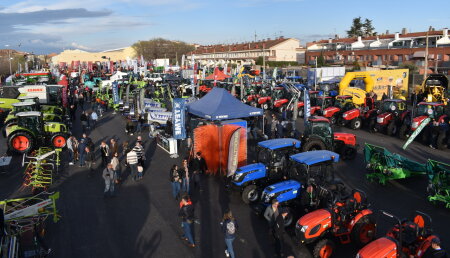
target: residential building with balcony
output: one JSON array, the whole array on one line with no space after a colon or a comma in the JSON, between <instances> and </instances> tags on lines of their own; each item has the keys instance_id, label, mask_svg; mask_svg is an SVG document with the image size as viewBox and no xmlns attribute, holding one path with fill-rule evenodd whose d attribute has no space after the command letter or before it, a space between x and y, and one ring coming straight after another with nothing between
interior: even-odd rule
<instances>
[{"instance_id":1,"label":"residential building with balcony","mask_svg":"<svg viewBox=\"0 0 450 258\"><path fill-rule=\"evenodd\" d=\"M427 32L421 32L407 33L406 29L403 29L402 33L388 34L368 37L346 38L337 38L307 43L306 54L306 62L313 66L317 57L322 56L327 64L346 65L351 65L356 61L363 66L369 66L383 68L394 68L403 63L412 63L419 67L420 73L424 72ZM447 28L439 31L432 30L428 32L428 68L439 72L448 73L450 70L450 40Z\"/></svg>"},{"instance_id":2,"label":"residential building with balcony","mask_svg":"<svg viewBox=\"0 0 450 258\"><path fill-rule=\"evenodd\" d=\"M195 62L199 62L203 65L214 65L227 63L246 64L253 65L259 57L264 57L266 61L287 61L291 62L304 63L304 58L305 48L301 47L299 39L279 37L280 38L248 42L238 44L201 46L197 47L197 49L187 55L187 60L191 60L193 54Z\"/></svg>"}]
</instances>

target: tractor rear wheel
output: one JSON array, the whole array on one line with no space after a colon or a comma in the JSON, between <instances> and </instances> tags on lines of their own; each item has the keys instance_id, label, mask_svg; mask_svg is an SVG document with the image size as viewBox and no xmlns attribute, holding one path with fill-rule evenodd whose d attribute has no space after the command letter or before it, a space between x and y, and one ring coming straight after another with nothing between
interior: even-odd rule
<instances>
[{"instance_id":1,"label":"tractor rear wheel","mask_svg":"<svg viewBox=\"0 0 450 258\"><path fill-rule=\"evenodd\" d=\"M309 151L320 150L324 150L326 149L326 145L325 144L322 140L318 139L312 139L307 141L303 148L303 151Z\"/></svg>"},{"instance_id":2,"label":"tractor rear wheel","mask_svg":"<svg viewBox=\"0 0 450 258\"><path fill-rule=\"evenodd\" d=\"M252 184L245 187L242 193L242 200L245 202L243 203L249 204L255 202L259 199L259 193L256 186Z\"/></svg>"},{"instance_id":3,"label":"tractor rear wheel","mask_svg":"<svg viewBox=\"0 0 450 258\"><path fill-rule=\"evenodd\" d=\"M375 236L376 224L372 216L367 215L363 217L353 226L351 233L351 238L352 242L361 247L374 240Z\"/></svg>"},{"instance_id":4,"label":"tractor rear wheel","mask_svg":"<svg viewBox=\"0 0 450 258\"><path fill-rule=\"evenodd\" d=\"M361 118L357 117L357 118L351 120L350 125L351 129L356 130L361 128L362 122Z\"/></svg>"},{"instance_id":5,"label":"tractor rear wheel","mask_svg":"<svg viewBox=\"0 0 450 258\"><path fill-rule=\"evenodd\" d=\"M342 159L345 160L351 160L355 159L357 152L356 148L352 146L349 145L344 145L340 154L342 155Z\"/></svg>"},{"instance_id":6,"label":"tractor rear wheel","mask_svg":"<svg viewBox=\"0 0 450 258\"><path fill-rule=\"evenodd\" d=\"M57 133L53 135L51 139L52 146L55 148L64 148L66 146L67 140L67 136L65 134L61 133Z\"/></svg>"},{"instance_id":7,"label":"tractor rear wheel","mask_svg":"<svg viewBox=\"0 0 450 258\"><path fill-rule=\"evenodd\" d=\"M333 253L335 246L334 242L329 239L322 239L314 246L313 253L313 257L316 258L330 258Z\"/></svg>"},{"instance_id":8,"label":"tractor rear wheel","mask_svg":"<svg viewBox=\"0 0 450 258\"><path fill-rule=\"evenodd\" d=\"M284 219L284 226L287 227L291 226L294 221L294 217L295 217L292 209L288 207L286 209L288 210L288 214L287 215Z\"/></svg>"},{"instance_id":9,"label":"tractor rear wheel","mask_svg":"<svg viewBox=\"0 0 450 258\"><path fill-rule=\"evenodd\" d=\"M269 107L268 103L265 103L261 105L262 109L267 110Z\"/></svg>"},{"instance_id":10,"label":"tractor rear wheel","mask_svg":"<svg viewBox=\"0 0 450 258\"><path fill-rule=\"evenodd\" d=\"M400 127L399 134L400 139L405 140L410 136L407 135L408 127L406 124L404 124Z\"/></svg>"},{"instance_id":11,"label":"tractor rear wheel","mask_svg":"<svg viewBox=\"0 0 450 258\"><path fill-rule=\"evenodd\" d=\"M23 131L18 131L20 132L10 134L8 137L8 145L9 149L16 153L21 154L27 153L34 148L34 140L32 136L28 133Z\"/></svg>"},{"instance_id":12,"label":"tractor rear wheel","mask_svg":"<svg viewBox=\"0 0 450 258\"><path fill-rule=\"evenodd\" d=\"M390 136L395 136L397 134L398 128L397 123L396 125L395 121L391 121L387 127L387 135Z\"/></svg>"}]
</instances>

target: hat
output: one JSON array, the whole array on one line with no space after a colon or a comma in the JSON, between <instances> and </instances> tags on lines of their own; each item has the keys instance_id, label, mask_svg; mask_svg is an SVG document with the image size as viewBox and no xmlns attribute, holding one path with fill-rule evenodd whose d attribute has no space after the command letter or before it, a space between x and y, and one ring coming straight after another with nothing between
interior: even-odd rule
<instances>
[{"instance_id":1,"label":"hat","mask_svg":"<svg viewBox=\"0 0 450 258\"><path fill-rule=\"evenodd\" d=\"M440 244L441 243L439 238L437 237L436 237L432 239L431 242L433 244Z\"/></svg>"},{"instance_id":2,"label":"hat","mask_svg":"<svg viewBox=\"0 0 450 258\"><path fill-rule=\"evenodd\" d=\"M284 207L280 209L280 214L289 213L289 210L285 207Z\"/></svg>"}]
</instances>

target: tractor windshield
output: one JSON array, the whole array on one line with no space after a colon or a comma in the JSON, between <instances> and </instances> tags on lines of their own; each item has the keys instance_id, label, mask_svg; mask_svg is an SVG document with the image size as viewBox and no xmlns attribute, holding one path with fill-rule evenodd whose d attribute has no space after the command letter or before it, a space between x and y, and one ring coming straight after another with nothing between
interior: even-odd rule
<instances>
[{"instance_id":1,"label":"tractor windshield","mask_svg":"<svg viewBox=\"0 0 450 258\"><path fill-rule=\"evenodd\" d=\"M332 131L330 126L328 122L314 122L311 124L312 128L312 132L310 132L314 135L318 135L320 137L326 138L330 137L331 134L332 136Z\"/></svg>"},{"instance_id":2,"label":"tractor windshield","mask_svg":"<svg viewBox=\"0 0 450 258\"><path fill-rule=\"evenodd\" d=\"M391 112L399 109L398 108L398 107L396 102L390 101L386 101L382 103L381 111L384 113L385 112Z\"/></svg>"},{"instance_id":3,"label":"tractor windshield","mask_svg":"<svg viewBox=\"0 0 450 258\"><path fill-rule=\"evenodd\" d=\"M52 87L47 87L48 97L48 104L57 105L61 105L62 103L62 88L60 87L50 86Z\"/></svg>"},{"instance_id":4,"label":"tractor windshield","mask_svg":"<svg viewBox=\"0 0 450 258\"><path fill-rule=\"evenodd\" d=\"M29 105L25 106L19 106L15 107L15 113L26 112L30 111L34 111L33 108L33 106L32 105Z\"/></svg>"},{"instance_id":5,"label":"tractor windshield","mask_svg":"<svg viewBox=\"0 0 450 258\"><path fill-rule=\"evenodd\" d=\"M420 116L428 116L432 118L437 118L441 116L444 112L444 106L438 106L424 105L420 105L418 106L417 115Z\"/></svg>"},{"instance_id":6,"label":"tractor windshield","mask_svg":"<svg viewBox=\"0 0 450 258\"><path fill-rule=\"evenodd\" d=\"M23 116L18 119L18 125L21 127L29 129L34 131L39 130L40 127L41 129L41 126L39 122L39 117L37 116Z\"/></svg>"}]
</instances>

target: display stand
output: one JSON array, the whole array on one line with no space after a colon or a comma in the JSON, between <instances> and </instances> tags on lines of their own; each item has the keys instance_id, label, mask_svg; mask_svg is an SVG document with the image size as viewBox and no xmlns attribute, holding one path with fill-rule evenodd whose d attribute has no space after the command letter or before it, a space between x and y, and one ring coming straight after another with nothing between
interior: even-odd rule
<instances>
[{"instance_id":1,"label":"display stand","mask_svg":"<svg viewBox=\"0 0 450 258\"><path fill-rule=\"evenodd\" d=\"M177 158L178 156L177 144L177 140L173 138L169 138L161 133L159 133L156 135L157 145L171 155L171 158Z\"/></svg>"}]
</instances>

